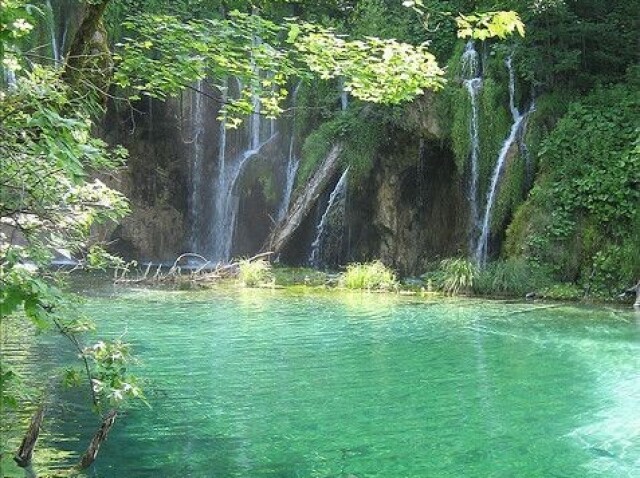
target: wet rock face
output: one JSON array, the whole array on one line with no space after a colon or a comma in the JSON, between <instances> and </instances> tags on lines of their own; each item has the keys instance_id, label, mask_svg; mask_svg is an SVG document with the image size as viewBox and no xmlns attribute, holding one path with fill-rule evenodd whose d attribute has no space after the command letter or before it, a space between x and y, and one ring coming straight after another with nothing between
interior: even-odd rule
<instances>
[{"instance_id":1,"label":"wet rock face","mask_svg":"<svg viewBox=\"0 0 640 478\"><path fill-rule=\"evenodd\" d=\"M426 263L448 256L466 252L468 211L462 180L457 174L452 153L435 142L429 142L418 159L412 162L402 161L393 155L380 158L369 187L355 194L349 208L351 220L350 251L353 260L367 260L379 258L396 269L402 274L418 274L424 271ZM408 149L400 152L404 157L412 152L417 155L417 147L408 144Z\"/></svg>"},{"instance_id":2,"label":"wet rock face","mask_svg":"<svg viewBox=\"0 0 640 478\"><path fill-rule=\"evenodd\" d=\"M136 258L144 260L162 260L173 257L177 257L182 249L185 227L182 214L171 206L164 205L152 207L138 206L125 218L120 223L118 234L121 246L126 245L125 251L129 249L135 251Z\"/></svg>"},{"instance_id":3,"label":"wet rock face","mask_svg":"<svg viewBox=\"0 0 640 478\"><path fill-rule=\"evenodd\" d=\"M167 103L145 100L136 105L136 111L110 108L103 124L102 134L110 144L121 144L129 150L128 166L116 178L106 182L129 197L132 212L114 228L106 239L113 242L112 249L127 258L162 261L174 258L185 250L185 238L187 234L188 162L186 156L188 152L181 129L180 101L172 100Z\"/></svg>"}]
</instances>

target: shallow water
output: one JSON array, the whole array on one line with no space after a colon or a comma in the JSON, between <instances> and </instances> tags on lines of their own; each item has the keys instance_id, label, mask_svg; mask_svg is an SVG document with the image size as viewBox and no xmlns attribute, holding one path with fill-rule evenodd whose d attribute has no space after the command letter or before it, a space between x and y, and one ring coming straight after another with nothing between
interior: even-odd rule
<instances>
[{"instance_id":1,"label":"shallow water","mask_svg":"<svg viewBox=\"0 0 640 478\"><path fill-rule=\"evenodd\" d=\"M85 310L98 323L102 336L124 336L142 359L136 372L149 380L146 390L152 409L140 406L128 411L116 425L91 474L102 477L508 477L640 477L640 317L626 310L559 305L472 301L434 301L377 294L292 294L280 291L229 289L196 293L121 289L106 289L86 302ZM69 452L81 450L95 429L95 422L70 393L60 394L71 403L55 412L43 443ZM37 357L39 367L53 367L72 359L74 354L60 354L57 338L35 337L31 357ZM23 356L26 371L36 368Z\"/></svg>"}]
</instances>

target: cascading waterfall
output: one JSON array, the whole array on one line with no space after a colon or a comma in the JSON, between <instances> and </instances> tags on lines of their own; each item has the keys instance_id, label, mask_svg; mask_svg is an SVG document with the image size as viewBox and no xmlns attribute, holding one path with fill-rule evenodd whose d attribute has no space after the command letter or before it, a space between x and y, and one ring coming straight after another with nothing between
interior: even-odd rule
<instances>
[{"instance_id":1,"label":"cascading waterfall","mask_svg":"<svg viewBox=\"0 0 640 478\"><path fill-rule=\"evenodd\" d=\"M229 260L232 252L232 245L240 199L236 186L237 182L248 163L257 156L262 148L276 137L277 133L271 134L271 127L267 129L269 136L266 140L262 140L263 121L260 112L260 101L256 94L253 100L253 113L249 119L248 144L247 148L231 161L227 161L225 151L221 146L218 154L220 168L218 174L218 180L214 195L215 212L212 223L211 242L210 246L203 249L211 260L215 262L223 262ZM226 144L226 131L220 142Z\"/></svg>"},{"instance_id":2,"label":"cascading waterfall","mask_svg":"<svg viewBox=\"0 0 640 478\"><path fill-rule=\"evenodd\" d=\"M475 260L478 265L485 265L487 258L488 241L490 230L491 216L497 193L497 189L504 167L507 156L512 146L517 140L523 121L529 112L533 110L533 104L527 113L522 114L515 105L515 73L512 66L512 59L510 55L505 62L509 73L509 105L513 120L510 132L503 144L497 159L492 175L490 184L487 195L483 218L481 224L480 234L475 252Z\"/></svg>"},{"instance_id":3,"label":"cascading waterfall","mask_svg":"<svg viewBox=\"0 0 640 478\"><path fill-rule=\"evenodd\" d=\"M292 93L292 98L291 102L293 110L293 117L291 129L291 133L288 152L288 160L286 168L286 178L285 185L280 206L278 213L278 221L282 221L285 217L289 208L295 180L299 165L299 159L295 154L295 110L297 97L301 82L298 82Z\"/></svg>"},{"instance_id":4,"label":"cascading waterfall","mask_svg":"<svg viewBox=\"0 0 640 478\"><path fill-rule=\"evenodd\" d=\"M322 266L323 250L327 236L327 230L330 219L334 213L338 214L340 219L344 218L346 206L347 178L350 167L347 167L340 178L330 195L328 203L324 213L317 227L317 232L314 240L311 245L311 250L308 261L311 266L317 268Z\"/></svg>"},{"instance_id":5,"label":"cascading waterfall","mask_svg":"<svg viewBox=\"0 0 640 478\"><path fill-rule=\"evenodd\" d=\"M469 131L471 146L470 159L471 173L470 171L469 190L468 195L470 204L472 231L470 246L472 250L479 225L478 191L479 171L478 165L480 154L479 119L479 109L478 98L482 85L482 79L479 59L479 55L475 48L473 41L469 41L462 56L462 60L461 73L464 85L468 92L471 103L471 116L469 126Z\"/></svg>"}]
</instances>

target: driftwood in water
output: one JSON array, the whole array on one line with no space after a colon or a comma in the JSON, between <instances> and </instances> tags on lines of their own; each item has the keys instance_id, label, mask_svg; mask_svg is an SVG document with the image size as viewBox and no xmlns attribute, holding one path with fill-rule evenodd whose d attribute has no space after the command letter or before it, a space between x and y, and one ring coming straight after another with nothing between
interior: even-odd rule
<instances>
[{"instance_id":1,"label":"driftwood in water","mask_svg":"<svg viewBox=\"0 0 640 478\"><path fill-rule=\"evenodd\" d=\"M132 278L128 269L119 274L116 272L114 279L114 283L139 284L194 284L192 285L212 283L224 279L238 277L240 269L240 261L235 261L225 264L215 264L207 260L203 257L194 253L186 253L179 256L174 262L167 272L162 272L162 266L153 267L149 264L144 272ZM195 258L203 262L199 267L186 270L180 265L184 260L190 258ZM268 258L273 252L263 252L245 260L251 262Z\"/></svg>"},{"instance_id":2,"label":"driftwood in water","mask_svg":"<svg viewBox=\"0 0 640 478\"><path fill-rule=\"evenodd\" d=\"M337 173L342 146L338 144L333 146L329 153L322 163L305 186L303 191L297 198L289 210L285 219L277 224L272 231L262 249L271 251L275 254L279 254L314 206L319 197L324 191L332 177Z\"/></svg>"},{"instance_id":3,"label":"driftwood in water","mask_svg":"<svg viewBox=\"0 0 640 478\"><path fill-rule=\"evenodd\" d=\"M106 439L110 430L113 426L117 417L118 412L115 410L111 410L104 418L101 426L92 439L85 453L77 466L78 470L83 470L89 467L95 461L101 445Z\"/></svg>"},{"instance_id":4,"label":"driftwood in water","mask_svg":"<svg viewBox=\"0 0 640 478\"><path fill-rule=\"evenodd\" d=\"M32 466L33 453L38 439L44 416L44 405L41 405L33 416L28 429L14 458L17 465L25 470L25 475L29 478L35 478L36 476Z\"/></svg>"}]
</instances>

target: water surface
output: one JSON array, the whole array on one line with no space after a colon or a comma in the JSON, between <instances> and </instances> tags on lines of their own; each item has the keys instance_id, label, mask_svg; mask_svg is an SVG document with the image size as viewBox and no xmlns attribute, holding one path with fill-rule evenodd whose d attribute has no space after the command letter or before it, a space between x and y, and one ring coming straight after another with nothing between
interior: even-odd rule
<instances>
[{"instance_id":1,"label":"water surface","mask_svg":"<svg viewBox=\"0 0 640 478\"><path fill-rule=\"evenodd\" d=\"M120 337L133 344L141 359L136 372L149 380L146 389L151 408L137 407L125 413L103 447L93 474L102 477L392 477L640 477L640 318L632 312L614 309L479 301L435 301L375 294L293 294L276 291L229 289L196 293L114 289L89 299L84 309L98 323L102 336ZM58 411L47 439L63 450L81 450L95 428L82 425L91 418L77 406L73 413ZM59 353L56 339L35 338L42 341L38 354L52 366L73 358ZM62 436L82 441L57 441Z\"/></svg>"}]
</instances>

